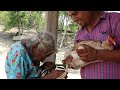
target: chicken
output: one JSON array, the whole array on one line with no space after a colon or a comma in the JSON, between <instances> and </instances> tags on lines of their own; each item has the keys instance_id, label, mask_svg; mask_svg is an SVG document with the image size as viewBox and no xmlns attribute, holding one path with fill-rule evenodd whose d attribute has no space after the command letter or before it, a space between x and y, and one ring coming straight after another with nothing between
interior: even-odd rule
<instances>
[{"instance_id":1,"label":"chicken","mask_svg":"<svg viewBox=\"0 0 120 90\"><path fill-rule=\"evenodd\" d=\"M96 49L102 49L113 50L114 47L112 46L115 45L115 39L113 39L109 36L106 41L101 42L97 41L82 41L78 43L74 46L74 49L66 51L64 55L65 58L69 57L67 56L72 56L73 59L71 63L70 63L73 69L80 69L82 67L91 63L99 62L103 62L101 60L97 60L92 62L85 62L82 60L81 60L76 51L76 49L84 49L84 47L80 45L84 44L88 45Z\"/></svg>"},{"instance_id":2,"label":"chicken","mask_svg":"<svg viewBox=\"0 0 120 90\"><path fill-rule=\"evenodd\" d=\"M90 63L101 62L101 60L99 60L91 62L85 62L82 60L81 60L76 51L76 49L84 49L84 47L80 45L84 44L88 45L96 49L103 49L112 50L115 48L113 46L117 44L115 42L116 38L114 37L108 36L107 40L102 42L96 41L82 41L76 44L72 50L70 50L66 51L64 55L65 59L70 56L74 59L73 60L71 63L72 68L75 69L79 69L84 66L90 64ZM65 72L56 79L65 79L66 76L68 72L68 65L66 64Z\"/></svg>"}]
</instances>

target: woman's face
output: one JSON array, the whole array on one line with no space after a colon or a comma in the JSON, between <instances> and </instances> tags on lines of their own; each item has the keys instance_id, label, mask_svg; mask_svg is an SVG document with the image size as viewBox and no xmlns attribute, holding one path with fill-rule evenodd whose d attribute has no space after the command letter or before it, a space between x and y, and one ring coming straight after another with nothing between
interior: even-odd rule
<instances>
[{"instance_id":1,"label":"woman's face","mask_svg":"<svg viewBox=\"0 0 120 90\"><path fill-rule=\"evenodd\" d=\"M33 60L35 61L39 61L44 62L46 57L49 57L53 52L52 51L48 53L47 52L43 52L38 50L37 47L34 47L32 50L32 55L31 55Z\"/></svg>"}]
</instances>

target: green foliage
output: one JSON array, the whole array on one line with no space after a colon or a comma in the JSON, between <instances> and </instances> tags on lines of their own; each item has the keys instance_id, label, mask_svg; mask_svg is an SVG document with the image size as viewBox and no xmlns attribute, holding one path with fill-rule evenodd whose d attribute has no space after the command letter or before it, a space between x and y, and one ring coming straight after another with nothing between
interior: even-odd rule
<instances>
[{"instance_id":1,"label":"green foliage","mask_svg":"<svg viewBox=\"0 0 120 90\"><path fill-rule=\"evenodd\" d=\"M72 19L68 16L66 11L59 11L59 17L58 28L62 33L66 28L66 23L67 25L67 31L70 31L74 33L75 32L78 30L78 25L76 23L72 23ZM67 18L68 20L69 21L66 20Z\"/></svg>"},{"instance_id":2,"label":"green foliage","mask_svg":"<svg viewBox=\"0 0 120 90\"><path fill-rule=\"evenodd\" d=\"M39 29L43 29L45 25L45 21L43 16L41 15L45 12L39 11L31 11L33 12L29 12L29 27L32 28L37 26L35 25L37 25Z\"/></svg>"},{"instance_id":3,"label":"green foliage","mask_svg":"<svg viewBox=\"0 0 120 90\"><path fill-rule=\"evenodd\" d=\"M3 25L9 20L8 13L7 11L0 11L0 25Z\"/></svg>"},{"instance_id":4,"label":"green foliage","mask_svg":"<svg viewBox=\"0 0 120 90\"><path fill-rule=\"evenodd\" d=\"M78 29L78 25L74 23L70 23L72 24L69 24L68 29L69 30L73 32L76 32Z\"/></svg>"},{"instance_id":5,"label":"green foliage","mask_svg":"<svg viewBox=\"0 0 120 90\"><path fill-rule=\"evenodd\" d=\"M4 23L5 27L5 30L9 30L14 27L23 27L28 25L28 21L27 14L25 11L9 11L7 15L9 19L8 18L7 22Z\"/></svg>"},{"instance_id":6,"label":"green foliage","mask_svg":"<svg viewBox=\"0 0 120 90\"><path fill-rule=\"evenodd\" d=\"M37 29L39 30L44 28L45 24L45 20L42 14L44 14L44 11L0 11L0 25L4 25L5 26L5 30L9 30L14 27L20 27L26 29L30 29L32 28ZM72 21L69 16L68 16L66 11L59 11L58 25L58 29L61 31L59 32L63 32L66 28L67 26L67 30L72 32L76 32L77 28L78 30L78 25L74 23L71 23ZM67 25L65 24L68 23Z\"/></svg>"},{"instance_id":7,"label":"green foliage","mask_svg":"<svg viewBox=\"0 0 120 90\"><path fill-rule=\"evenodd\" d=\"M24 28L28 29L33 28L43 29L45 24L45 21L43 16L41 15L45 12L41 11L0 11L0 24L4 25L5 27L4 31L5 30L9 30L14 27Z\"/></svg>"},{"instance_id":8,"label":"green foliage","mask_svg":"<svg viewBox=\"0 0 120 90\"><path fill-rule=\"evenodd\" d=\"M67 18L67 15L65 11L59 11L58 26L58 28L60 31L61 33L65 28L65 18Z\"/></svg>"}]
</instances>

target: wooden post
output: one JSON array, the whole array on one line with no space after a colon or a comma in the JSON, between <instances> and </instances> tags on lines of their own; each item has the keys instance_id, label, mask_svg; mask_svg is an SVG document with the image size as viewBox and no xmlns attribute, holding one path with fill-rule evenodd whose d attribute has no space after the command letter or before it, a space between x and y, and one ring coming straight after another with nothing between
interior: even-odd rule
<instances>
[{"instance_id":1,"label":"wooden post","mask_svg":"<svg viewBox=\"0 0 120 90\"><path fill-rule=\"evenodd\" d=\"M58 20L58 11L45 11L45 31L50 32L54 35L56 46L57 48L57 34ZM56 56L57 55L53 55L47 59L50 60L53 62L55 62Z\"/></svg>"}]
</instances>

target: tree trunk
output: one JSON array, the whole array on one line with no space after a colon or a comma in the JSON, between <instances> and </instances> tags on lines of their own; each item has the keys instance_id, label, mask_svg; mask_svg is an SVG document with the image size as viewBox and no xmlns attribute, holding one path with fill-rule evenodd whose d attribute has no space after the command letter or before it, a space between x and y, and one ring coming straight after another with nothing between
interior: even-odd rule
<instances>
[{"instance_id":1,"label":"tree trunk","mask_svg":"<svg viewBox=\"0 0 120 90\"><path fill-rule=\"evenodd\" d=\"M20 37L21 30L20 19L19 17L18 20L18 33ZM19 11L16 11L17 16L19 16Z\"/></svg>"},{"instance_id":2,"label":"tree trunk","mask_svg":"<svg viewBox=\"0 0 120 90\"><path fill-rule=\"evenodd\" d=\"M20 24L21 30L20 35L23 35L23 22L21 17L20 20Z\"/></svg>"},{"instance_id":3,"label":"tree trunk","mask_svg":"<svg viewBox=\"0 0 120 90\"><path fill-rule=\"evenodd\" d=\"M68 23L68 19L66 15L66 24L65 29L63 35L60 46L60 49L63 45L63 41L64 43L65 36L67 33Z\"/></svg>"},{"instance_id":4,"label":"tree trunk","mask_svg":"<svg viewBox=\"0 0 120 90\"><path fill-rule=\"evenodd\" d=\"M19 24L18 27L18 31L19 37L21 32L20 26Z\"/></svg>"}]
</instances>

